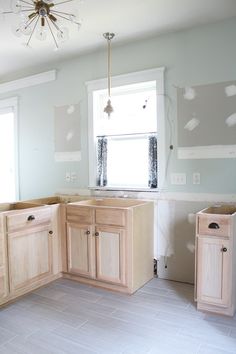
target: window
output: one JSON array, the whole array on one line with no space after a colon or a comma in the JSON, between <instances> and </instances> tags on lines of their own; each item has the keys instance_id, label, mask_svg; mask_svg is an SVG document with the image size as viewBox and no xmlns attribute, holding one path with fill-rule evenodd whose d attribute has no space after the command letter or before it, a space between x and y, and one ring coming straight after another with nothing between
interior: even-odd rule
<instances>
[{"instance_id":1,"label":"window","mask_svg":"<svg viewBox=\"0 0 236 354\"><path fill-rule=\"evenodd\" d=\"M16 124L17 102L16 97L11 99L5 100L0 101L0 162L1 166L0 183L0 202L12 202L18 199L17 167L17 157L16 150L17 146L16 141Z\"/></svg>"},{"instance_id":2,"label":"window","mask_svg":"<svg viewBox=\"0 0 236 354\"><path fill-rule=\"evenodd\" d=\"M113 78L112 100L112 104L114 111L109 119L103 111L107 100L107 96L106 81L102 80L88 83L89 111L89 144L90 176L90 187L105 187L108 189L144 189L157 188L160 184L163 173L164 149L164 118L163 69L155 69L142 72L119 76ZM158 146L158 162L157 159L157 144Z\"/></svg>"}]
</instances>

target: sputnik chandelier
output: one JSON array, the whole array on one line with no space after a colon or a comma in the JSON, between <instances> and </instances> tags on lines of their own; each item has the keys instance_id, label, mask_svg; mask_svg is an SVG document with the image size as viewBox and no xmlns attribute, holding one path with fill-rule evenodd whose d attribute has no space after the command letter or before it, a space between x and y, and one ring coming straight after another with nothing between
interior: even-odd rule
<instances>
[{"instance_id":1,"label":"sputnik chandelier","mask_svg":"<svg viewBox=\"0 0 236 354\"><path fill-rule=\"evenodd\" d=\"M77 26L79 31L81 26L81 22L77 20L76 15L72 13L61 11L60 6L76 0L67 0L55 2L52 0L13 0L11 3L11 11L6 11L0 10L2 14L20 14L20 20L18 25L14 27L14 32L16 36L24 35L29 36L26 44L28 47L34 34L38 40L46 40L48 33L50 34L54 42L56 49L59 47L59 43L65 42L69 38L68 29L66 26L59 24L64 21L73 23Z\"/></svg>"}]
</instances>

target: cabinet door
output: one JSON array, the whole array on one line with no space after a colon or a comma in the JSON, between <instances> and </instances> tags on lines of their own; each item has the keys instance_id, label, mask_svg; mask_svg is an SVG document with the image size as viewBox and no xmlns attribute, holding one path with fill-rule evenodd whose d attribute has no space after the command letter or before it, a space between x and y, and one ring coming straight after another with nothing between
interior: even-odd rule
<instances>
[{"instance_id":1,"label":"cabinet door","mask_svg":"<svg viewBox=\"0 0 236 354\"><path fill-rule=\"evenodd\" d=\"M68 260L68 272L84 276L90 277L94 277L94 250L92 234L92 227L88 225L84 225L68 223L67 226L67 238Z\"/></svg>"},{"instance_id":2,"label":"cabinet door","mask_svg":"<svg viewBox=\"0 0 236 354\"><path fill-rule=\"evenodd\" d=\"M49 231L49 226L43 226L14 233L10 233L8 236L9 263L10 287L10 292L26 287L26 288L32 284L52 274L52 249L51 245L52 241Z\"/></svg>"},{"instance_id":3,"label":"cabinet door","mask_svg":"<svg viewBox=\"0 0 236 354\"><path fill-rule=\"evenodd\" d=\"M96 276L98 280L100 280L125 285L126 281L125 272L125 231L119 228L108 226L97 226L95 231L96 243Z\"/></svg>"},{"instance_id":4,"label":"cabinet door","mask_svg":"<svg viewBox=\"0 0 236 354\"><path fill-rule=\"evenodd\" d=\"M203 237L199 237L198 240L197 272L197 299L198 301L220 306L228 306L230 301L231 286L230 283L230 250L229 241L219 238Z\"/></svg>"}]
</instances>

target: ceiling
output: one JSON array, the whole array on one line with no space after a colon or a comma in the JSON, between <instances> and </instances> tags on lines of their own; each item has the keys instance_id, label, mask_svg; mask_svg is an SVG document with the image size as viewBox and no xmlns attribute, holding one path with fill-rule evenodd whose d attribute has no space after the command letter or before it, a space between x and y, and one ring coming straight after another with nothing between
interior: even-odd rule
<instances>
[{"instance_id":1,"label":"ceiling","mask_svg":"<svg viewBox=\"0 0 236 354\"><path fill-rule=\"evenodd\" d=\"M90 51L90 52L106 46L105 40L102 35L106 31L114 32L116 36L113 41L114 46L121 43L162 33L193 27L199 25L219 21L231 17L236 16L236 0L83 0L74 0L59 6L61 11L72 11L76 10L79 16L82 20L82 26L79 33L76 26L67 22L69 25L70 39L62 45L59 51L55 51L51 36L44 42L39 41L33 37L30 49L21 44L26 43L27 37L16 38L12 31L12 27L19 21L19 15L11 14L0 17L0 41L1 45L0 60L0 82L4 82L10 78L19 77L29 69L39 66L44 66L50 63L72 57ZM11 0L0 0L0 7L6 11L10 9ZM64 0L54 0L55 4Z\"/></svg>"}]
</instances>

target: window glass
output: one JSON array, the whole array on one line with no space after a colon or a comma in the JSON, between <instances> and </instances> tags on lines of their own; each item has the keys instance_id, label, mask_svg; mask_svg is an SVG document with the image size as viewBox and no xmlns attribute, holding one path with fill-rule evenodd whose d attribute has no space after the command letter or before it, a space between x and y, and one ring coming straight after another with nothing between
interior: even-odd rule
<instances>
[{"instance_id":1,"label":"window glass","mask_svg":"<svg viewBox=\"0 0 236 354\"><path fill-rule=\"evenodd\" d=\"M4 110L0 110L0 162L1 166L0 183L0 202L11 202L16 200L16 180L15 175L16 173L15 168L16 164L15 147L15 118L13 112L5 113Z\"/></svg>"}]
</instances>

